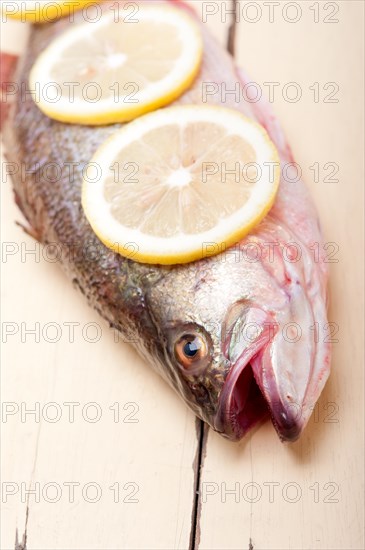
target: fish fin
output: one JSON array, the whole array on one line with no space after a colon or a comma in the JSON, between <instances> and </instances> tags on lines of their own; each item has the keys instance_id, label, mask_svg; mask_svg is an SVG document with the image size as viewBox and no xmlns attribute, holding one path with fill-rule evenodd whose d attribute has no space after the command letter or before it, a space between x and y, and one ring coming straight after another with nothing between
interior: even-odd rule
<instances>
[{"instance_id":1,"label":"fish fin","mask_svg":"<svg viewBox=\"0 0 365 550\"><path fill-rule=\"evenodd\" d=\"M39 234L33 227L28 224L25 224L21 222L17 221L16 220L16 225L22 229L26 234L34 239L40 243L43 243Z\"/></svg>"},{"instance_id":2,"label":"fish fin","mask_svg":"<svg viewBox=\"0 0 365 550\"><path fill-rule=\"evenodd\" d=\"M19 195L14 188L14 199L17 206L25 218L24 222L15 220L15 224L23 230L26 234L42 244L41 234L31 223L28 218L26 214L26 210L21 200Z\"/></svg>"}]
</instances>

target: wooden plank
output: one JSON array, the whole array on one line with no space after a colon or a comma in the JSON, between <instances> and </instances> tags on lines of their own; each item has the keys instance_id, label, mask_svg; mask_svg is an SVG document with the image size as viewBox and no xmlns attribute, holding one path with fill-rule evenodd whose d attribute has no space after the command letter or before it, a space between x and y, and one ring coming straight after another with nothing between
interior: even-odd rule
<instances>
[{"instance_id":1,"label":"wooden plank","mask_svg":"<svg viewBox=\"0 0 365 550\"><path fill-rule=\"evenodd\" d=\"M2 443L3 453L2 474L3 488L7 493L2 512L1 548L14 549L17 528L20 547L26 525L28 549L49 549L188 548L194 499L197 439L194 416L167 386L137 355L129 344L121 342L75 292L56 264L47 261L47 254L13 222L23 219L14 204L9 181L2 179L2 239L3 243L2 280L2 327L7 333L2 359ZM19 54L26 41L27 26L16 22L3 25L2 46L4 50ZM39 419L25 410L35 408L39 413ZM29 489L37 490L35 494L26 495ZM36 334L26 333L36 327ZM101 420L91 421L96 414Z\"/></svg>"},{"instance_id":2,"label":"wooden plank","mask_svg":"<svg viewBox=\"0 0 365 550\"><path fill-rule=\"evenodd\" d=\"M269 88L263 82L278 82L273 106L282 123L318 208L327 242L335 242L339 245L338 263L331 264L331 299L330 320L339 324L338 343L334 345L332 374L318 405L316 412L299 442L292 445L281 445L270 424L266 424L236 447L209 431L201 485L200 549L247 549L251 543L254 548L275 549L364 549L362 521L363 513L363 440L364 426L363 403L363 269L362 265L363 179L363 70L363 18L364 7L362 2L351 1L331 3L339 6L338 23L323 23L323 17L329 15L320 3L320 23L313 23L314 12L308 9L312 3L298 2L302 10L302 18L296 23L286 23L281 14L287 2L280 2L273 24L269 22L266 7L258 23L248 23L242 16L238 28L237 58L266 94ZM282 94L285 83L295 82L302 88L302 99L296 103L284 101ZM339 165L338 183L326 183L322 180L328 174L323 167L329 161ZM328 81L339 85L338 103L324 103L324 99L333 88L323 89ZM308 88L319 82L320 98L318 103L314 102L313 91ZM318 161L320 168L320 181L316 184L311 168ZM237 489L237 495L228 491ZM255 17L252 10L248 18Z\"/></svg>"},{"instance_id":3,"label":"wooden plank","mask_svg":"<svg viewBox=\"0 0 365 550\"><path fill-rule=\"evenodd\" d=\"M19 549L51 549L188 548L194 528L196 474L199 467L199 421L197 434L195 418L168 387L144 363L127 344L115 341L114 335L73 290L56 265L48 261L47 254L13 223L22 218L13 203L9 181L2 186L2 239L6 256L3 261L2 314L8 333L3 355L2 385L5 416L2 425L2 441L5 448L2 476L8 492L7 500L3 505L1 547L13 549L18 528ZM29 26L9 21L2 28L2 49L18 55L25 48ZM227 26L215 15L207 22L223 46L226 42ZM189 2L198 14L202 14L204 1ZM90 422L89 415L101 414L100 421ZM36 335L26 332L36 327ZM90 503L99 491L101 497ZM61 417L52 423L53 415ZM26 410L37 410L36 415Z\"/></svg>"},{"instance_id":4,"label":"wooden plank","mask_svg":"<svg viewBox=\"0 0 365 550\"><path fill-rule=\"evenodd\" d=\"M19 411L2 424L2 442L9 448L2 465L3 481L17 482L20 491L3 504L2 548L14 549L15 529L18 525L20 542L26 520L26 498L22 503L20 483L40 482L40 489L53 482L39 504L29 495L28 549L115 548L188 548L195 482L192 464L197 446L193 417L171 392L126 345L114 343L113 335L85 305L53 264L27 256L24 263L21 257L22 242L30 249L35 245L12 222L20 217L13 204L8 185L3 185L3 241L21 246L3 265L3 322L25 323L28 328L38 321L42 328L49 323L59 323L62 339L53 345L43 338L38 344L30 334L22 344L21 333L9 337L3 358L10 368L2 369L3 401L31 406L38 401L45 417L37 424L29 414L23 423ZM280 445L270 425L265 425L239 445L232 445L210 431L201 449L204 461L199 502L200 519L196 526L201 549L249 547L251 537L254 548L364 548L360 527L362 469L361 465L362 447L358 435L363 429L361 398L361 308L360 222L362 149L360 75L361 2L340 2L339 25L313 24L314 13L304 9L307 4L300 2L305 16L293 25L277 18L271 23L263 16L255 25L240 18L237 57L257 82L298 82L307 92L295 105L280 99L273 102L320 210L327 240L340 244L339 263L332 266L332 300L331 319L340 325L339 344L335 347L333 373L314 416L300 442L292 446ZM337 81L341 88L339 104L314 103L308 85ZM317 161L321 167L330 160L340 165L340 183L314 183L310 167ZM109 407L119 401L122 419L136 408L122 409L126 403L137 403L139 423L115 422ZM88 422L79 411L83 405L97 401L103 414L99 422ZM82 329L90 322L100 324L102 339L94 344L83 339ZM119 481L121 501L137 487L124 484L138 483L137 502L114 502L111 486ZM223 45L226 32L219 10L207 20ZM60 403L62 418L54 424L48 419L57 409L42 407L49 402ZM93 486L82 496L82 490L90 481L103 492L97 503L86 502L93 497ZM69 423L67 402L81 402L75 409L75 423ZM68 321L77 323L74 342L68 342ZM69 482L81 483L75 489L75 503L68 500ZM61 487L61 499L56 503L48 502ZM332 407L325 409L331 401L339 407L331 419ZM256 503L251 493L254 489L263 493ZM229 490L237 487L240 493L237 502ZM297 503L292 502L296 490L298 484L301 496ZM202 2L192 1L194 8L201 14ZM84 413L92 415L95 409L89 406Z\"/></svg>"},{"instance_id":5,"label":"wooden plank","mask_svg":"<svg viewBox=\"0 0 365 550\"><path fill-rule=\"evenodd\" d=\"M227 44L227 36L229 27L232 21L232 0L221 0L218 2L214 1L212 2L205 0L186 0L186 4L193 8L196 13L198 20L200 21L209 28L218 42L226 49Z\"/></svg>"}]
</instances>

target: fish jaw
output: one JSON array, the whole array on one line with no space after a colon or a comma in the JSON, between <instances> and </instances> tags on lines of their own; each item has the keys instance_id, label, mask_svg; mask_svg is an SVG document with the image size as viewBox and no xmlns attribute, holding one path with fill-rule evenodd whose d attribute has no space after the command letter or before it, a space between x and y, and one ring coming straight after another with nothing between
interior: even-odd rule
<instances>
[{"instance_id":1,"label":"fish jaw","mask_svg":"<svg viewBox=\"0 0 365 550\"><path fill-rule=\"evenodd\" d=\"M309 419L329 375L330 355L330 346L318 337L312 329L319 323L314 322L304 337L303 341L289 342L283 337L283 331L281 326L272 341L253 358L250 363L254 378L267 404L273 424L279 436L282 441L294 442L299 438Z\"/></svg>"},{"instance_id":2,"label":"fish jaw","mask_svg":"<svg viewBox=\"0 0 365 550\"><path fill-rule=\"evenodd\" d=\"M231 331L223 347L223 352L229 359L231 366L220 394L217 412L214 422L215 429L231 440L238 441L253 427L269 415L281 441L296 442L308 421L329 374L330 354L330 346L326 342L326 337L320 327L325 326L326 318L325 306L322 300L308 294L308 289L300 285L299 281L295 281L287 291L287 303L281 310L273 312L251 304L246 309L242 309L234 324L240 329ZM256 334L253 338L242 337L242 327L251 326L257 327ZM318 333L313 329L319 326Z\"/></svg>"},{"instance_id":3,"label":"fish jaw","mask_svg":"<svg viewBox=\"0 0 365 550\"><path fill-rule=\"evenodd\" d=\"M274 426L279 436L282 441L294 442L298 439L305 425L305 416L302 412L304 407L304 402L301 403L294 398L290 389L291 384L287 383L287 395L283 394L275 376L275 351L272 346L268 346L252 360L251 366L256 383L260 389L270 411L270 415Z\"/></svg>"},{"instance_id":4,"label":"fish jaw","mask_svg":"<svg viewBox=\"0 0 365 550\"><path fill-rule=\"evenodd\" d=\"M275 380L274 372L270 358L270 345L247 361L244 354L232 368L224 386L220 399L220 403L214 426L216 430L229 439L235 441L239 441L256 425L270 416L281 441L295 442L300 435L304 426L303 418L300 412L300 408L295 402L291 403L281 397L280 392Z\"/></svg>"}]
</instances>

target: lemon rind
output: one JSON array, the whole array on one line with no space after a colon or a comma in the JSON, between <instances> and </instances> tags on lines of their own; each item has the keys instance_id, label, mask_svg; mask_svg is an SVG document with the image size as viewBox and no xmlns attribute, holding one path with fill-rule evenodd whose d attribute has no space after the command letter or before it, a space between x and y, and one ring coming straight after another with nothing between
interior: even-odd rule
<instances>
[{"instance_id":1,"label":"lemon rind","mask_svg":"<svg viewBox=\"0 0 365 550\"><path fill-rule=\"evenodd\" d=\"M170 113L173 120L173 113L189 110L193 114L195 110L197 114L203 109L207 115L214 117L220 116L225 117L234 115L235 118L243 120L260 133L265 145L270 149L270 156L264 159L268 162L275 163L274 180L270 186L270 192L265 195L264 200L257 205L253 215L248 218L243 224L218 238L203 240L197 236L197 245L187 250L180 249L176 253L169 251L170 243L177 243L178 236L171 238L163 238L147 236L147 240L152 239L161 247L161 252L152 251L140 246L138 250L134 249L131 256L131 249L126 244L130 245L134 238L124 238L125 245L122 242L116 243L117 239L112 237L102 224L97 221L91 210L88 195L89 190L88 183L84 181L82 189L82 203L87 218L91 226L98 237L107 247L124 256L140 263L170 265L189 263L211 255L202 244L214 242L216 251L222 251L239 242L259 224L266 216L274 204L280 181L280 162L278 153L264 128L254 121L249 119L239 112L219 106L175 106L146 115L121 129L103 143L94 156L91 162L96 162L100 165L110 162L108 151L113 141L117 142L117 136L124 132L126 138L131 126L142 131L147 118L151 120L153 116L157 121L161 114L166 118ZM240 212L244 213L245 205L233 215L238 218ZM126 236L134 231L126 228ZM212 235L215 231L209 230L207 233ZM151 130L151 126L146 125L146 129Z\"/></svg>"}]
</instances>

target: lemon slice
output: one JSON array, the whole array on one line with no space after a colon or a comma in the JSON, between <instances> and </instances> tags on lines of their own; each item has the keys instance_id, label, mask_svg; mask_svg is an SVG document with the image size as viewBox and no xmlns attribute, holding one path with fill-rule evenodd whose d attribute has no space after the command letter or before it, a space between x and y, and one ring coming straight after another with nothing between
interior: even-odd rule
<instances>
[{"instance_id":1,"label":"lemon slice","mask_svg":"<svg viewBox=\"0 0 365 550\"><path fill-rule=\"evenodd\" d=\"M3 16L8 17L26 22L41 23L45 23L65 16L72 15L74 12L79 10L92 3L97 3L93 0L71 0L67 1L59 0L55 0L51 1L47 0L5 0L1 2L1 9Z\"/></svg>"},{"instance_id":2,"label":"lemon slice","mask_svg":"<svg viewBox=\"0 0 365 550\"><path fill-rule=\"evenodd\" d=\"M140 5L132 20L120 18L116 20L114 11L108 10L97 24L83 23L67 31L58 38L39 56L30 74L30 88L40 109L49 116L60 121L94 125L127 121L171 102L182 94L192 83L200 67L203 48L200 31L193 19L173 6L152 5Z\"/></svg>"},{"instance_id":3,"label":"lemon slice","mask_svg":"<svg viewBox=\"0 0 365 550\"><path fill-rule=\"evenodd\" d=\"M220 251L237 242L264 218L272 205L278 188L280 173L280 165L276 149L263 128L234 110L213 106L187 106L169 107L144 116L118 130L97 151L88 167L88 174L83 183L82 202L85 214L95 233L104 244L122 255L144 263L172 264L189 262Z\"/></svg>"}]
</instances>

